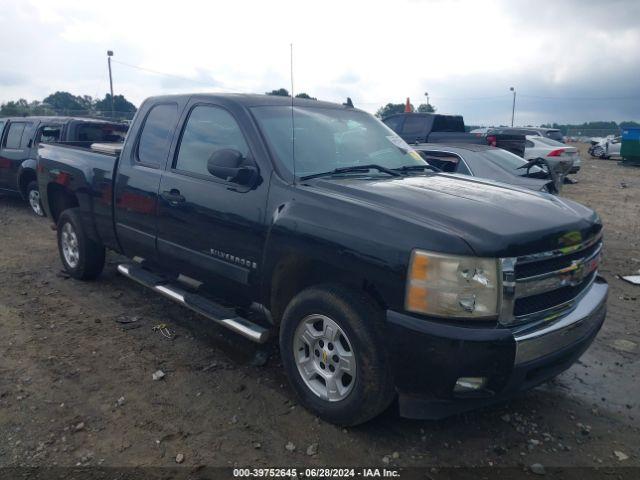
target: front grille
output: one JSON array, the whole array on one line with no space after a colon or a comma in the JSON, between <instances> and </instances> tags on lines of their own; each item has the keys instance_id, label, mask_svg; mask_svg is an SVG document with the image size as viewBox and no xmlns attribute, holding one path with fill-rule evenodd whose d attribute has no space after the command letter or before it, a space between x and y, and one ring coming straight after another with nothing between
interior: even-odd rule
<instances>
[{"instance_id":1,"label":"front grille","mask_svg":"<svg viewBox=\"0 0 640 480\"><path fill-rule=\"evenodd\" d=\"M516 299L514 306L514 315L517 317L543 311L563 304L579 296L586 287L590 285L597 272L593 272L584 279L579 285L562 287L556 290L526 297Z\"/></svg>"},{"instance_id":2,"label":"front grille","mask_svg":"<svg viewBox=\"0 0 640 480\"><path fill-rule=\"evenodd\" d=\"M590 246L585 249L577 251L567 255L526 263L516 263L515 270L516 279L519 279L534 276L561 269L570 266L573 261L590 256L593 253L601 246L602 242L600 241Z\"/></svg>"},{"instance_id":3,"label":"front grille","mask_svg":"<svg viewBox=\"0 0 640 480\"><path fill-rule=\"evenodd\" d=\"M521 324L541 319L549 319L568 312L575 304L574 300L579 297L594 282L603 244L599 236L584 242L574 251L564 254L559 251L547 252L515 258L502 259L502 272L503 286L500 322L506 325Z\"/></svg>"}]
</instances>

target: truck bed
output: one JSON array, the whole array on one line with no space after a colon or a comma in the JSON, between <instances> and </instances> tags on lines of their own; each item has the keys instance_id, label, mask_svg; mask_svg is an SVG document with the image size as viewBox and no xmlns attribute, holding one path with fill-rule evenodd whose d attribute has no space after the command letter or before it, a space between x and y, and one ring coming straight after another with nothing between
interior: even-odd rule
<instances>
[{"instance_id":1,"label":"truck bed","mask_svg":"<svg viewBox=\"0 0 640 480\"><path fill-rule=\"evenodd\" d=\"M93 212L86 219L94 228L93 232L101 242L110 247L117 248L117 244L113 231L113 185L114 171L118 155L114 153L101 153L92 149L88 146L75 146L43 143L39 146L37 159L38 167L38 179L43 205L48 202L49 198L64 190L75 194L84 212ZM50 211L54 221L58 212Z\"/></svg>"}]
</instances>

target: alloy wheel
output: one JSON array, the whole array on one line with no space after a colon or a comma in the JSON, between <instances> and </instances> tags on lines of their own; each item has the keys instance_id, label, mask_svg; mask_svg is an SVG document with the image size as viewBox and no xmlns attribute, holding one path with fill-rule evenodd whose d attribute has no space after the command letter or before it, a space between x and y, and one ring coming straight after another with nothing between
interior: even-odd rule
<instances>
[{"instance_id":1,"label":"alloy wheel","mask_svg":"<svg viewBox=\"0 0 640 480\"><path fill-rule=\"evenodd\" d=\"M75 268L78 266L80 255L77 235L71 223L65 223L62 230L61 237L61 244L62 250L65 260L70 267Z\"/></svg>"},{"instance_id":2,"label":"alloy wheel","mask_svg":"<svg viewBox=\"0 0 640 480\"><path fill-rule=\"evenodd\" d=\"M294 355L297 367L302 379L307 387L316 395L322 399L331 402L337 402L345 399L354 388L357 372L356 359L352 344L343 329L332 319L324 315L314 314L304 318L297 327L294 337Z\"/></svg>"},{"instance_id":3,"label":"alloy wheel","mask_svg":"<svg viewBox=\"0 0 640 480\"><path fill-rule=\"evenodd\" d=\"M43 216L44 215L42 207L40 201L40 196L39 191L35 190L30 190L28 194L28 198L29 204L35 214L39 216Z\"/></svg>"}]
</instances>

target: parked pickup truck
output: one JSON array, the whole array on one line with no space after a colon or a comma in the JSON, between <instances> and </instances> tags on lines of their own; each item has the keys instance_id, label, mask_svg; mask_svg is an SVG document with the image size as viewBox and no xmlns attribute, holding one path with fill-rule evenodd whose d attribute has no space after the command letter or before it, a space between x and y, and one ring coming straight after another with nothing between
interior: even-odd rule
<instances>
[{"instance_id":1,"label":"parked pickup truck","mask_svg":"<svg viewBox=\"0 0 640 480\"><path fill-rule=\"evenodd\" d=\"M388 116L382 121L409 144L443 143L448 144L460 144L465 143L489 145L503 149L522 157L525 151L525 136L521 134L503 133L497 133L489 136L466 132L464 121L462 115L447 115L431 113L401 113Z\"/></svg>"},{"instance_id":2,"label":"parked pickup truck","mask_svg":"<svg viewBox=\"0 0 640 480\"><path fill-rule=\"evenodd\" d=\"M94 119L65 117L12 117L10 118L0 118L0 192L19 195L28 202L33 212L41 217L44 213L40 204L35 170L37 147L40 142L59 142L71 145L89 145L93 142L110 142L123 141L127 131L127 126L123 124Z\"/></svg>"},{"instance_id":3,"label":"parked pickup truck","mask_svg":"<svg viewBox=\"0 0 640 480\"><path fill-rule=\"evenodd\" d=\"M259 344L277 336L284 369L301 403L325 420L345 425L360 424L385 410L397 395L401 414L412 418L437 418L507 398L553 377L569 367L589 346L604 321L608 286L597 272L602 244L602 225L597 214L580 204L551 195L433 171L410 146L373 117L352 107L307 100L262 95L206 94L153 97L142 103L120 153L111 155L74 147L44 144L39 149L38 179L44 208L56 224L61 262L72 277L85 280L97 278L105 264L105 249L116 250L131 260L116 266L119 273Z\"/></svg>"}]
</instances>

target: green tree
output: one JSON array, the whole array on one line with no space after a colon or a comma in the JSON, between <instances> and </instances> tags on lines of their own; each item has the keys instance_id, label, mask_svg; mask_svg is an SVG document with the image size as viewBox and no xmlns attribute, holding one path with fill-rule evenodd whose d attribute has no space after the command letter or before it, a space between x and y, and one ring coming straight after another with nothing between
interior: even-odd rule
<instances>
[{"instance_id":1,"label":"green tree","mask_svg":"<svg viewBox=\"0 0 640 480\"><path fill-rule=\"evenodd\" d=\"M53 109L58 115L85 115L90 113L90 106L89 109L82 97L77 97L68 92L62 91L58 91L43 99L43 103L45 103Z\"/></svg>"},{"instance_id":2,"label":"green tree","mask_svg":"<svg viewBox=\"0 0 640 480\"><path fill-rule=\"evenodd\" d=\"M303 93L296 94L295 97L298 98L304 99L317 100L317 98L316 97L312 97L306 93L302 92Z\"/></svg>"},{"instance_id":3,"label":"green tree","mask_svg":"<svg viewBox=\"0 0 640 480\"><path fill-rule=\"evenodd\" d=\"M422 113L435 113L436 111L435 107L434 107L430 104L423 104L425 103L418 105L417 112Z\"/></svg>"},{"instance_id":4,"label":"green tree","mask_svg":"<svg viewBox=\"0 0 640 480\"><path fill-rule=\"evenodd\" d=\"M405 104L403 103L393 104L395 103L389 103L384 106L379 108L376 113L375 116L379 118L383 119L391 115L399 113L403 113L405 109ZM412 104L411 106L411 110L414 111Z\"/></svg>"},{"instance_id":5,"label":"green tree","mask_svg":"<svg viewBox=\"0 0 640 480\"><path fill-rule=\"evenodd\" d=\"M136 112L137 108L122 95L114 95L113 99L114 101L113 109L115 118L120 119L129 119L133 118L133 114ZM101 116L111 116L111 96L108 92L103 99L95 102L94 107L96 113Z\"/></svg>"},{"instance_id":6,"label":"green tree","mask_svg":"<svg viewBox=\"0 0 640 480\"><path fill-rule=\"evenodd\" d=\"M288 90L287 90L284 88L279 88L281 89L273 90L270 92L265 92L266 95L279 96L283 96L287 97L290 96Z\"/></svg>"},{"instance_id":7,"label":"green tree","mask_svg":"<svg viewBox=\"0 0 640 480\"><path fill-rule=\"evenodd\" d=\"M0 106L0 116L25 116L29 114L29 105L26 99L20 99L16 101L10 101L5 103Z\"/></svg>"}]
</instances>

